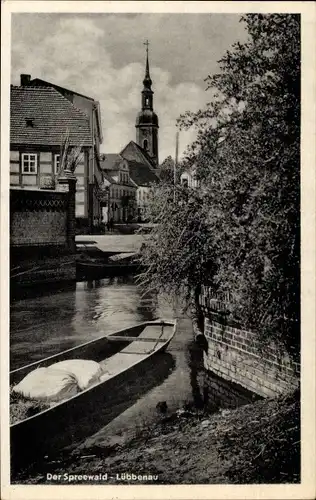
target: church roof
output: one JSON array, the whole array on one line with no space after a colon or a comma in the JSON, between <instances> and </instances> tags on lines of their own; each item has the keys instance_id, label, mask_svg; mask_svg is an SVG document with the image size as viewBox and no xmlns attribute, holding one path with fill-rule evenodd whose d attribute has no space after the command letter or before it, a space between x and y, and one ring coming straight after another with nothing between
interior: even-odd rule
<instances>
[{"instance_id":1,"label":"church roof","mask_svg":"<svg viewBox=\"0 0 316 500\"><path fill-rule=\"evenodd\" d=\"M130 179L138 186L150 186L152 183L159 182L159 178L147 153L133 141L130 141L120 154L116 154L110 153L101 155L101 167L105 177L109 182L113 183L117 182L113 178L117 170L117 165L123 160L128 161Z\"/></svg>"},{"instance_id":2,"label":"church roof","mask_svg":"<svg viewBox=\"0 0 316 500\"><path fill-rule=\"evenodd\" d=\"M68 100L52 87L41 87L11 86L10 119L10 142L16 144L43 145L60 145L63 136L68 128L70 143L72 145L91 146L91 133L88 116L82 111L77 108Z\"/></svg>"},{"instance_id":3,"label":"church roof","mask_svg":"<svg viewBox=\"0 0 316 500\"><path fill-rule=\"evenodd\" d=\"M153 162L144 149L139 146L138 144L133 141L130 141L123 149L120 154L121 156L127 160L135 161L140 163L144 163L146 165L150 168L154 168Z\"/></svg>"},{"instance_id":4,"label":"church roof","mask_svg":"<svg viewBox=\"0 0 316 500\"><path fill-rule=\"evenodd\" d=\"M153 183L159 182L159 178L151 168L146 165L146 164L131 160L128 160L129 168L129 173L131 178L137 186L149 186Z\"/></svg>"}]
</instances>

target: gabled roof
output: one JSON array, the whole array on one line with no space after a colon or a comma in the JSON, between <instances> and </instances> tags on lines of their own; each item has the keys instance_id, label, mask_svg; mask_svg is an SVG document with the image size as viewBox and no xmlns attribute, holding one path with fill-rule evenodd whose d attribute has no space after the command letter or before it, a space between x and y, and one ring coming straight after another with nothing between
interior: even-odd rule
<instances>
[{"instance_id":1,"label":"gabled roof","mask_svg":"<svg viewBox=\"0 0 316 500\"><path fill-rule=\"evenodd\" d=\"M100 163L102 170L114 170L117 165L122 161L123 161L123 157L119 154L111 153L107 154L102 154L100 157Z\"/></svg>"},{"instance_id":2,"label":"gabled roof","mask_svg":"<svg viewBox=\"0 0 316 500\"><path fill-rule=\"evenodd\" d=\"M146 164L149 168L154 168L154 165L152 161L146 152L146 151L133 141L130 141L123 149L120 154L125 159L137 162Z\"/></svg>"},{"instance_id":3,"label":"gabled roof","mask_svg":"<svg viewBox=\"0 0 316 500\"><path fill-rule=\"evenodd\" d=\"M73 94L82 97L91 101L94 101L94 99L88 96L81 94L77 92L46 81L39 78L35 78L35 79L30 80L29 86L49 87L53 87L57 90L62 94Z\"/></svg>"},{"instance_id":4,"label":"gabled roof","mask_svg":"<svg viewBox=\"0 0 316 500\"><path fill-rule=\"evenodd\" d=\"M134 182L138 186L145 186L145 187L149 186L153 183L160 182L158 177L153 170L154 169L149 168L146 164L138 162L132 160L128 160L130 177Z\"/></svg>"},{"instance_id":5,"label":"gabled roof","mask_svg":"<svg viewBox=\"0 0 316 500\"><path fill-rule=\"evenodd\" d=\"M67 129L69 130L69 139L71 145L91 146L92 139L88 116L82 111L78 109L68 100L52 87L24 87L11 86L10 121L10 142L14 144L47 145L60 145L63 137ZM26 124L29 119L29 126Z\"/></svg>"},{"instance_id":6,"label":"gabled roof","mask_svg":"<svg viewBox=\"0 0 316 500\"><path fill-rule=\"evenodd\" d=\"M72 102L73 102L73 96L77 96L82 97L87 100L94 104L97 112L97 123L99 134L101 144L103 141L103 137L101 119L100 103L91 97L85 95L58 85L50 82L48 82L39 78L31 79L28 86L47 87L53 87L66 98ZM79 105L77 106L85 112Z\"/></svg>"}]
</instances>

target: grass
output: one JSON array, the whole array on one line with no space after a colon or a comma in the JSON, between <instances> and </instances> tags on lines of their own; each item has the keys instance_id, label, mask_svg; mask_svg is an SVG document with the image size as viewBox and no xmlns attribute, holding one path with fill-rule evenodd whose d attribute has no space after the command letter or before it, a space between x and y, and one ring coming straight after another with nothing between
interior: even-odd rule
<instances>
[{"instance_id":1,"label":"grass","mask_svg":"<svg viewBox=\"0 0 316 500\"><path fill-rule=\"evenodd\" d=\"M28 399L18 394L13 391L13 384L10 387L10 424L12 425L20 421L30 417L47 409L51 407L50 403L41 402Z\"/></svg>"}]
</instances>

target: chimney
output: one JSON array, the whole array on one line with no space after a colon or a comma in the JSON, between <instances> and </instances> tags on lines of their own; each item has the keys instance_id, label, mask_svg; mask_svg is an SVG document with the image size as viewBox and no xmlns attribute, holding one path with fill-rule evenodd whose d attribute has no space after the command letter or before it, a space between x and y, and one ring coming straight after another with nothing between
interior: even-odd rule
<instances>
[{"instance_id":1,"label":"chimney","mask_svg":"<svg viewBox=\"0 0 316 500\"><path fill-rule=\"evenodd\" d=\"M21 86L26 86L30 85L31 79L31 75L25 74L21 74L20 77L20 82Z\"/></svg>"}]
</instances>

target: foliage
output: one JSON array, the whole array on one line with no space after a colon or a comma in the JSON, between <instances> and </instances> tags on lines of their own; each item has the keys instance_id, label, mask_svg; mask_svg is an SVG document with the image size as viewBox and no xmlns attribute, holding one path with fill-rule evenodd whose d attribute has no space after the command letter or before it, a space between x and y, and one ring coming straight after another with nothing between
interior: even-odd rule
<instances>
[{"instance_id":1,"label":"foliage","mask_svg":"<svg viewBox=\"0 0 316 500\"><path fill-rule=\"evenodd\" d=\"M167 183L172 184L174 183L174 170L175 162L173 158L169 155L170 156L166 157L159 167L159 174L160 180Z\"/></svg>"},{"instance_id":2,"label":"foliage","mask_svg":"<svg viewBox=\"0 0 316 500\"><path fill-rule=\"evenodd\" d=\"M141 277L141 282L148 287L177 295L187 291L189 297L191 290L195 288L197 283L205 283L208 276L212 276L212 257L209 242L211 237L210 228L207 222L208 210L208 197L197 191L188 189L178 185L175 188L163 183L154 189L153 196L148 208L148 216L150 221L155 223L143 249L142 259L148 269Z\"/></svg>"},{"instance_id":3,"label":"foliage","mask_svg":"<svg viewBox=\"0 0 316 500\"><path fill-rule=\"evenodd\" d=\"M62 138L60 154L60 159L59 174L60 174L66 171L74 173L78 164L82 161L82 146L77 146L71 147L70 144L69 130L67 129L64 136Z\"/></svg>"},{"instance_id":4,"label":"foliage","mask_svg":"<svg viewBox=\"0 0 316 500\"><path fill-rule=\"evenodd\" d=\"M245 326L257 330L263 338L275 338L297 349L299 342L299 310L300 296L299 281L300 235L300 19L298 15L282 14L251 14L242 17L249 35L247 43L238 43L219 61L221 72L206 79L209 88L216 89L214 100L203 110L180 117L179 124L182 128L197 127L197 139L188 149L184 162L186 167L194 165L203 188L199 193L188 189L185 194L178 187L174 197L169 186L158 187L151 212L152 219L160 222L154 233L153 244L148 243L143 259L150 266L143 279L157 288L177 292L184 287L187 291L208 281L217 293L230 293L232 314Z\"/></svg>"}]
</instances>

